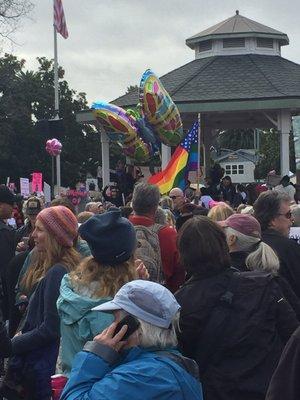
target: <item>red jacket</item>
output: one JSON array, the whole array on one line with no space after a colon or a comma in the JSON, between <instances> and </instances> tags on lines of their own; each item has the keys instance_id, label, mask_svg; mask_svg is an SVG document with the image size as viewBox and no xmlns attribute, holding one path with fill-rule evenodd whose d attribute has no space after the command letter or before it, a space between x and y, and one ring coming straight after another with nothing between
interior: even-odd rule
<instances>
[{"instance_id":1,"label":"red jacket","mask_svg":"<svg viewBox=\"0 0 300 400\"><path fill-rule=\"evenodd\" d=\"M160 229L158 233L163 269L166 282L166 287L173 293L177 291L179 287L183 284L185 277L185 273L182 267L179 262L179 255L176 242L177 238L177 233L175 229L169 226L165 226ZM143 216L131 215L129 218L133 225L140 225L148 227L153 225L155 223L153 219Z\"/></svg>"}]
</instances>

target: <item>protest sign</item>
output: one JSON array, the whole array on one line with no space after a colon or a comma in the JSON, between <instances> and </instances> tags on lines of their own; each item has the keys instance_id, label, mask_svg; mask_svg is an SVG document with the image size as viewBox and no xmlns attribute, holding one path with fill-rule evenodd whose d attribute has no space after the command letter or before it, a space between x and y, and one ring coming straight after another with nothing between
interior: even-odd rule
<instances>
[{"instance_id":1,"label":"protest sign","mask_svg":"<svg viewBox=\"0 0 300 400\"><path fill-rule=\"evenodd\" d=\"M34 172L32 175L32 191L35 192L41 192L43 191L42 174L43 173L38 172Z\"/></svg>"},{"instance_id":2,"label":"protest sign","mask_svg":"<svg viewBox=\"0 0 300 400\"><path fill-rule=\"evenodd\" d=\"M51 202L51 187L48 183L44 182L44 192L45 202L46 204L50 204Z\"/></svg>"},{"instance_id":3,"label":"protest sign","mask_svg":"<svg viewBox=\"0 0 300 400\"><path fill-rule=\"evenodd\" d=\"M25 197L29 197L30 193L29 184L29 179L27 178L20 178L20 191L21 195Z\"/></svg>"},{"instance_id":4,"label":"protest sign","mask_svg":"<svg viewBox=\"0 0 300 400\"><path fill-rule=\"evenodd\" d=\"M290 230L289 236L290 238L295 240L299 245L300 243L300 227L292 227Z\"/></svg>"}]
</instances>

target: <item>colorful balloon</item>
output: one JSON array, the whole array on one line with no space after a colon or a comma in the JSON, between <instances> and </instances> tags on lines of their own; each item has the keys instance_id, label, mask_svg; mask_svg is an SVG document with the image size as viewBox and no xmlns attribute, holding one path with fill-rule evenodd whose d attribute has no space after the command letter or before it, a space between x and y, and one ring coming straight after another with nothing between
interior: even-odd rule
<instances>
[{"instance_id":1,"label":"colorful balloon","mask_svg":"<svg viewBox=\"0 0 300 400\"><path fill-rule=\"evenodd\" d=\"M53 138L54 139L47 140L46 145L46 151L52 156L56 156L60 154L62 149L62 144L57 139Z\"/></svg>"},{"instance_id":2,"label":"colorful balloon","mask_svg":"<svg viewBox=\"0 0 300 400\"><path fill-rule=\"evenodd\" d=\"M93 103L92 108L97 121L104 127L110 139L119 143L123 146L125 154L139 162L144 162L148 160L159 146L159 141L169 146L177 146L181 141L183 137L183 130L182 123L178 109L156 75L151 70L147 70L142 77L139 90L139 98L140 102L137 106L137 109L128 109L127 111L115 105L109 103L99 102Z\"/></svg>"}]
</instances>

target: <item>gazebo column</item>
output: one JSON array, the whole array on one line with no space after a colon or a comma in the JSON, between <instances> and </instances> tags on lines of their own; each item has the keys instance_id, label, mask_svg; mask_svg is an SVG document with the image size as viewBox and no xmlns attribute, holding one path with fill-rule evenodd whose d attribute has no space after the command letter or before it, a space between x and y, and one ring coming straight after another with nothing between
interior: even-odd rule
<instances>
[{"instance_id":1,"label":"gazebo column","mask_svg":"<svg viewBox=\"0 0 300 400\"><path fill-rule=\"evenodd\" d=\"M280 135L280 163L281 171L280 169L281 176L288 175L290 168L289 145L289 139L291 128L291 114L290 110L280 110L278 113L278 128Z\"/></svg>"},{"instance_id":2,"label":"gazebo column","mask_svg":"<svg viewBox=\"0 0 300 400\"><path fill-rule=\"evenodd\" d=\"M203 130L203 128L201 129L203 133L204 154L204 161L200 160L200 164L204 165L203 171L204 177L208 176L211 166L211 154L210 149L212 145L212 129L210 128L205 128L205 126Z\"/></svg>"},{"instance_id":3,"label":"gazebo column","mask_svg":"<svg viewBox=\"0 0 300 400\"><path fill-rule=\"evenodd\" d=\"M161 164L162 170L166 167L171 158L171 147L167 146L163 144L161 144L161 157L162 159Z\"/></svg>"},{"instance_id":4,"label":"gazebo column","mask_svg":"<svg viewBox=\"0 0 300 400\"><path fill-rule=\"evenodd\" d=\"M109 184L110 180L110 175L109 154L109 139L107 135L104 130L105 129L100 129L101 144L102 160L102 171L103 187L107 186Z\"/></svg>"}]
</instances>

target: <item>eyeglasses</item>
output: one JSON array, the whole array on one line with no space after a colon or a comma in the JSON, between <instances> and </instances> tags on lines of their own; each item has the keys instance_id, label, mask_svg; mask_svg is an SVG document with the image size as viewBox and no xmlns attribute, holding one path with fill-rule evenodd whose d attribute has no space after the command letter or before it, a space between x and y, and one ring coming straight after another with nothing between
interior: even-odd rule
<instances>
[{"instance_id":1,"label":"eyeglasses","mask_svg":"<svg viewBox=\"0 0 300 400\"><path fill-rule=\"evenodd\" d=\"M182 197L180 196L176 196L174 195L169 197L173 200L179 197Z\"/></svg>"},{"instance_id":2,"label":"eyeglasses","mask_svg":"<svg viewBox=\"0 0 300 400\"><path fill-rule=\"evenodd\" d=\"M286 217L284 218L291 219L292 218L292 214L290 210L289 212L285 213L280 213L276 214L278 215L281 216L279 215Z\"/></svg>"}]
</instances>

